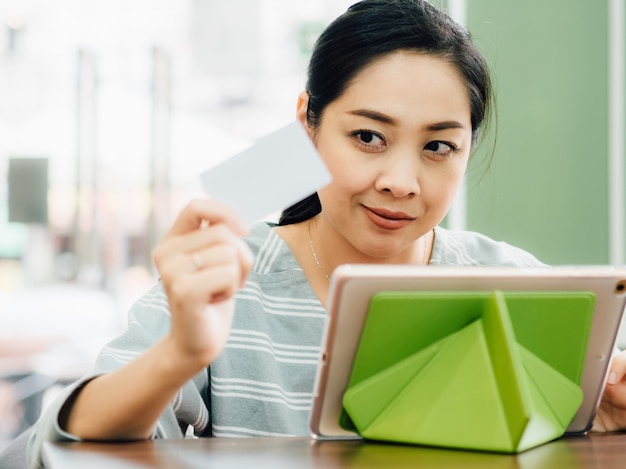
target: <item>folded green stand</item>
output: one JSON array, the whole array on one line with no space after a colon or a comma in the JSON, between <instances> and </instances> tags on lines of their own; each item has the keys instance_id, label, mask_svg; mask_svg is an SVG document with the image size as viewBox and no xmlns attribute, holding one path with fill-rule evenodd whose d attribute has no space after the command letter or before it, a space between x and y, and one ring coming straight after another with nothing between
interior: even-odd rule
<instances>
[{"instance_id":1,"label":"folded green stand","mask_svg":"<svg viewBox=\"0 0 626 469\"><path fill-rule=\"evenodd\" d=\"M595 299L590 292L496 292L381 292L372 299L343 403L342 426L355 430L366 439L455 448L515 453L523 451L562 436L582 402L581 380Z\"/></svg>"}]
</instances>

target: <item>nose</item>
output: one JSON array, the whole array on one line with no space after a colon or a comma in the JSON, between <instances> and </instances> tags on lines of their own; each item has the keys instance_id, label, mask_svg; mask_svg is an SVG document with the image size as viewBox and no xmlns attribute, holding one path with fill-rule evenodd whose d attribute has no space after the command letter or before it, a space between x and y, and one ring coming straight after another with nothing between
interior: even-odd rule
<instances>
[{"instance_id":1,"label":"nose","mask_svg":"<svg viewBox=\"0 0 626 469\"><path fill-rule=\"evenodd\" d=\"M417 153L405 150L389 153L382 159L380 170L375 182L375 188L379 191L392 193L394 196L399 198L419 195L421 191L419 180L419 159Z\"/></svg>"}]
</instances>

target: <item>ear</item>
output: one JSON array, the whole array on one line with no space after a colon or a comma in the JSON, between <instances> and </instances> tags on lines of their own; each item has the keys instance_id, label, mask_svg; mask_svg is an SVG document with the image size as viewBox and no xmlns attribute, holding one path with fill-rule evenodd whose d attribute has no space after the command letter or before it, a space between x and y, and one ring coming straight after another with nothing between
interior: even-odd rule
<instances>
[{"instance_id":1,"label":"ear","mask_svg":"<svg viewBox=\"0 0 626 469\"><path fill-rule=\"evenodd\" d=\"M298 96L296 115L297 119L307 131L307 132L311 138L311 130L308 124L307 117L308 106L309 100L309 96L308 92L304 91Z\"/></svg>"}]
</instances>

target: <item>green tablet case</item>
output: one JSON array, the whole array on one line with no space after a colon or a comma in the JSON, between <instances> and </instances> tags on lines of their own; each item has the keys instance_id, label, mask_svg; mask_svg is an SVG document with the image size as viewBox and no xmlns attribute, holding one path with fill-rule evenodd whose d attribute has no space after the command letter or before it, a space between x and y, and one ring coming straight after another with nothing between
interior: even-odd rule
<instances>
[{"instance_id":1,"label":"green tablet case","mask_svg":"<svg viewBox=\"0 0 626 469\"><path fill-rule=\"evenodd\" d=\"M562 436L582 402L581 380L595 300L592 292L495 292L381 292L372 298L343 403L342 426L354 430L367 439L465 449L518 453Z\"/></svg>"}]
</instances>

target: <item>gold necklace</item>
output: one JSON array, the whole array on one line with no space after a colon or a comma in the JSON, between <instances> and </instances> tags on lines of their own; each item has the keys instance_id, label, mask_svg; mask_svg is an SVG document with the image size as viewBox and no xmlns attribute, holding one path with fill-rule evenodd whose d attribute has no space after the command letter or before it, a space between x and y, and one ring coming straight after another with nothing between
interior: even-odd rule
<instances>
[{"instance_id":1,"label":"gold necklace","mask_svg":"<svg viewBox=\"0 0 626 469\"><path fill-rule=\"evenodd\" d=\"M330 283L331 280L329 276L323 268L320 263L316 252L313 243L311 233L311 221L310 219L307 225L309 243L312 253L314 259L319 269L322 273L328 282Z\"/></svg>"},{"instance_id":2,"label":"gold necklace","mask_svg":"<svg viewBox=\"0 0 626 469\"><path fill-rule=\"evenodd\" d=\"M308 239L312 254L315 262L317 266L328 282L330 283L331 279L322 266L319 260L312 240L311 231L311 225L312 221L310 219L307 225ZM425 236L423 239L424 248L423 249L423 256L420 264L428 265L428 244Z\"/></svg>"}]
</instances>

